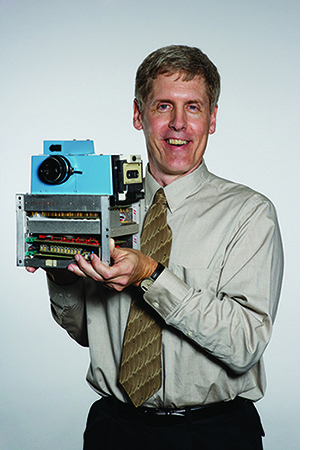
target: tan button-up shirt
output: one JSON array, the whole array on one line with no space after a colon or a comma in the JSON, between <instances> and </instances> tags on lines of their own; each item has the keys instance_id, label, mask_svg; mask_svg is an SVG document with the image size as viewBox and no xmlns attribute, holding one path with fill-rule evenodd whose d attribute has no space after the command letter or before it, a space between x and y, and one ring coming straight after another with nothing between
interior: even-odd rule
<instances>
[{"instance_id":1,"label":"tan button-up shirt","mask_svg":"<svg viewBox=\"0 0 328 450\"><path fill-rule=\"evenodd\" d=\"M163 384L160 390L146 402L145 406L176 407L207 404L232 399L238 395L256 401L264 395L266 382L262 355L269 341L280 295L283 266L282 244L274 206L267 198L247 187L222 179L209 172L204 162L197 170L164 187L168 203L167 221L174 233L169 268L165 269L143 298L164 320L162 349L163 369ZM91 363L87 376L88 383L101 395L113 395L121 401L128 401L118 379L124 333L134 288L129 288L121 293L113 292L90 279L82 279L72 286L60 287L49 281L49 290L54 318L79 344L89 346ZM145 183L145 205L147 210L159 185L147 172Z\"/></svg>"}]
</instances>

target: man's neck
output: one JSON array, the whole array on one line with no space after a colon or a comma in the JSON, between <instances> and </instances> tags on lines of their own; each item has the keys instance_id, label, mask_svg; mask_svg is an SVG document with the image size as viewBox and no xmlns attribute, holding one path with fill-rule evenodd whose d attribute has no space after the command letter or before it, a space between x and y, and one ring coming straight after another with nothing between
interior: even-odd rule
<instances>
[{"instance_id":1,"label":"man's neck","mask_svg":"<svg viewBox=\"0 0 328 450\"><path fill-rule=\"evenodd\" d=\"M200 165L202 161L200 161L200 163L190 170L190 171L179 174L172 174L164 173L160 171L156 170L156 168L152 167L151 163L148 164L148 169L150 173L160 186L164 187L183 177L196 170Z\"/></svg>"}]
</instances>

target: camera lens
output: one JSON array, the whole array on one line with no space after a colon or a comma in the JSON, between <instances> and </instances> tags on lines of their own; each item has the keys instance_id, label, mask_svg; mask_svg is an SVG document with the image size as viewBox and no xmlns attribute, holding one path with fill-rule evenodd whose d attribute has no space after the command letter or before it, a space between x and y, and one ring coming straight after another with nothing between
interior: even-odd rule
<instances>
[{"instance_id":1,"label":"camera lens","mask_svg":"<svg viewBox=\"0 0 328 450\"><path fill-rule=\"evenodd\" d=\"M46 159L42 163L39 168L38 173L40 180L47 184L60 184L68 180L70 176L74 171L66 157L61 156L57 155L55 156L51 156Z\"/></svg>"}]
</instances>

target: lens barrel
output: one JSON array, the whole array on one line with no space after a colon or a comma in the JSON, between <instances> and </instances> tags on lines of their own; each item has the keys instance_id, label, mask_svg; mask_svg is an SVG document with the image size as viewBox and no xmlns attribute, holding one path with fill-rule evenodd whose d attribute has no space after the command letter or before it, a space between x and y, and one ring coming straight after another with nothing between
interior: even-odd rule
<instances>
[{"instance_id":1,"label":"lens barrel","mask_svg":"<svg viewBox=\"0 0 328 450\"><path fill-rule=\"evenodd\" d=\"M63 156L59 155L52 155L43 161L38 170L38 175L41 181L47 184L54 185L63 183L68 180L70 176L75 172L71 165L68 159Z\"/></svg>"}]
</instances>

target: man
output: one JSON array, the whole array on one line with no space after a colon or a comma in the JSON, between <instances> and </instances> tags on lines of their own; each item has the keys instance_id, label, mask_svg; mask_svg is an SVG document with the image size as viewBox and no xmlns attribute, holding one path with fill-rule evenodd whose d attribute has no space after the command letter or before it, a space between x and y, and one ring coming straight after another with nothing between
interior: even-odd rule
<instances>
[{"instance_id":1,"label":"man","mask_svg":"<svg viewBox=\"0 0 328 450\"><path fill-rule=\"evenodd\" d=\"M149 162L145 179L146 207L143 234L148 236L148 219L160 193L164 207L165 224L157 227L157 238L145 237L144 242L158 241L161 250L141 251L111 247L112 267L105 266L96 255L89 264L79 254L66 271L54 270L49 274L49 290L54 318L80 345L89 346L91 362L87 378L91 386L102 398L91 407L84 438L84 449L140 448L175 449L261 449L263 430L253 403L264 395L265 377L262 356L269 341L280 292L283 266L281 240L274 207L268 199L246 187L217 177L208 171L203 159L209 135L215 132L220 86L220 78L215 66L199 49L182 46L170 46L155 51L144 60L137 71L133 121L134 127L144 132ZM152 362L136 363L139 369L128 371L140 349L128 350L127 345L137 346L139 317L156 329L156 350L151 342L144 343ZM138 308L135 334L129 339L131 310ZM140 382L135 373L146 367L154 371ZM161 213L155 213L151 220L157 220Z\"/></svg>"}]
</instances>

